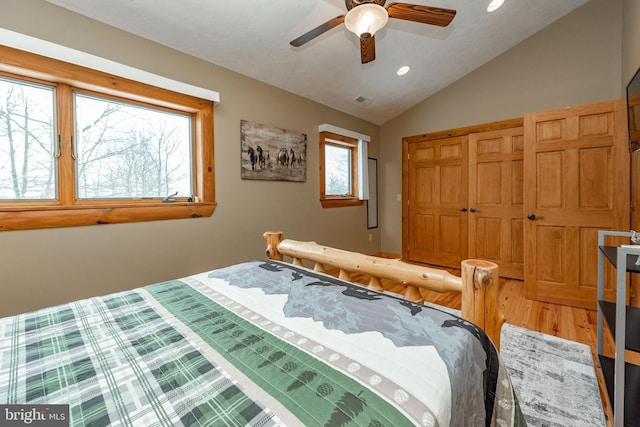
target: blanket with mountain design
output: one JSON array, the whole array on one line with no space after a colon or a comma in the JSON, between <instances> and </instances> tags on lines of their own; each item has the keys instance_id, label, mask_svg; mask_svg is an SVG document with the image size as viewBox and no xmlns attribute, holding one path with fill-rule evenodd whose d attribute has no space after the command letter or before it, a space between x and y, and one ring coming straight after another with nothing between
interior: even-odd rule
<instances>
[{"instance_id":1,"label":"blanket with mountain design","mask_svg":"<svg viewBox=\"0 0 640 427\"><path fill-rule=\"evenodd\" d=\"M265 426L288 425L320 426L485 425L525 425L505 369L489 339L479 328L446 312L376 292L313 271L274 261L254 261L111 295L84 300L0 320L0 404L41 405L68 404L71 425L104 426Z\"/></svg>"}]
</instances>

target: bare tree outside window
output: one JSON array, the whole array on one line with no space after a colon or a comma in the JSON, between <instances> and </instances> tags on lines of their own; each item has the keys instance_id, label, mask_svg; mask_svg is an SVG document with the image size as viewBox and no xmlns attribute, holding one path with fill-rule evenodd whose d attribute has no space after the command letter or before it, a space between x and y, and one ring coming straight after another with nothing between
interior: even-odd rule
<instances>
[{"instance_id":1,"label":"bare tree outside window","mask_svg":"<svg viewBox=\"0 0 640 427\"><path fill-rule=\"evenodd\" d=\"M342 196L351 195L352 191L351 178L352 175L351 170L351 149L343 147L327 144L325 147L325 189L326 195L335 196Z\"/></svg>"},{"instance_id":2,"label":"bare tree outside window","mask_svg":"<svg viewBox=\"0 0 640 427\"><path fill-rule=\"evenodd\" d=\"M159 198L176 193L178 197L189 197L193 195L192 172L191 133L192 125L190 116L76 93L74 97L77 144L76 153L77 193L78 199L143 198Z\"/></svg>"},{"instance_id":3,"label":"bare tree outside window","mask_svg":"<svg viewBox=\"0 0 640 427\"><path fill-rule=\"evenodd\" d=\"M359 156L358 139L327 131L320 131L319 136L320 182L320 202L323 208L330 208L362 205L363 201L358 198L358 169L357 160Z\"/></svg>"},{"instance_id":4,"label":"bare tree outside window","mask_svg":"<svg viewBox=\"0 0 640 427\"><path fill-rule=\"evenodd\" d=\"M57 196L57 189L55 159L55 121L54 106L55 92L52 87L4 78L0 78L0 200L55 200Z\"/></svg>"},{"instance_id":5,"label":"bare tree outside window","mask_svg":"<svg viewBox=\"0 0 640 427\"><path fill-rule=\"evenodd\" d=\"M210 92L197 89L204 97L193 96L84 67L0 45L0 56L11 59L9 68L0 66L0 195L1 231L206 217L210 217L217 206L215 194L214 135L213 129L214 105Z\"/></svg>"}]
</instances>

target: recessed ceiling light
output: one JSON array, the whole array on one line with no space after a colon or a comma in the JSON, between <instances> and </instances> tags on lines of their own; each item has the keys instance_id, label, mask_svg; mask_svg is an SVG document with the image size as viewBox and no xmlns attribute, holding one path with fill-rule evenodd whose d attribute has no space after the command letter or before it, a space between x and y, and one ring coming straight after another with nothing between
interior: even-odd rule
<instances>
[{"instance_id":1,"label":"recessed ceiling light","mask_svg":"<svg viewBox=\"0 0 640 427\"><path fill-rule=\"evenodd\" d=\"M502 6L505 0L492 0L487 8L487 12L492 12L496 10Z\"/></svg>"},{"instance_id":2,"label":"recessed ceiling light","mask_svg":"<svg viewBox=\"0 0 640 427\"><path fill-rule=\"evenodd\" d=\"M402 76L408 73L409 72L411 67L407 65L403 65L405 66L401 66L397 71L397 75L399 76Z\"/></svg>"}]
</instances>

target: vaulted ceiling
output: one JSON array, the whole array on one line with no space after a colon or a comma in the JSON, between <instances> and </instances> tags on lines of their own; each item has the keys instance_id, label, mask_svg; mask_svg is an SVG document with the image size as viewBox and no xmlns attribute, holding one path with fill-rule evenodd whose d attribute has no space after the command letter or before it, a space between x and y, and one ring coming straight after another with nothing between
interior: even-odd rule
<instances>
[{"instance_id":1,"label":"vaulted ceiling","mask_svg":"<svg viewBox=\"0 0 640 427\"><path fill-rule=\"evenodd\" d=\"M501 8L489 14L486 9L491 0L414 0L409 3L457 10L456 16L448 27L440 27L392 18L376 35L376 60L361 65L359 39L341 24L300 47L292 47L289 42L317 26L346 12L345 0L47 0L52 3L129 32L151 40L379 125L388 121L472 71L583 4L588 0L506 0ZM403 77L395 73L401 65L410 65L411 71Z\"/></svg>"}]
</instances>

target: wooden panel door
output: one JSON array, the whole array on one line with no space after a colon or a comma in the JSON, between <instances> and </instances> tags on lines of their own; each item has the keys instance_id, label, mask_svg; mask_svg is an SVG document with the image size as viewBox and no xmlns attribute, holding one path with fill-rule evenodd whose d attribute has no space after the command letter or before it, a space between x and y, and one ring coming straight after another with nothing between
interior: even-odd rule
<instances>
[{"instance_id":1,"label":"wooden panel door","mask_svg":"<svg viewBox=\"0 0 640 427\"><path fill-rule=\"evenodd\" d=\"M523 280L524 276L524 248L523 172L524 142L523 127L469 134L469 236L468 257L488 260L498 264L500 276Z\"/></svg>"},{"instance_id":2,"label":"wooden panel door","mask_svg":"<svg viewBox=\"0 0 640 427\"><path fill-rule=\"evenodd\" d=\"M629 157L626 139L624 103L620 100L539 113L532 113L525 116L524 194L526 220L524 229L525 237L525 286L527 298L594 309L596 305L597 269L597 230L627 230L629 226ZM613 291L610 283L605 295L610 298Z\"/></svg>"},{"instance_id":3,"label":"wooden panel door","mask_svg":"<svg viewBox=\"0 0 640 427\"><path fill-rule=\"evenodd\" d=\"M408 260L449 267L460 268L461 261L467 257L467 172L467 135L409 144L408 151L408 213L407 217L408 241Z\"/></svg>"}]
</instances>

